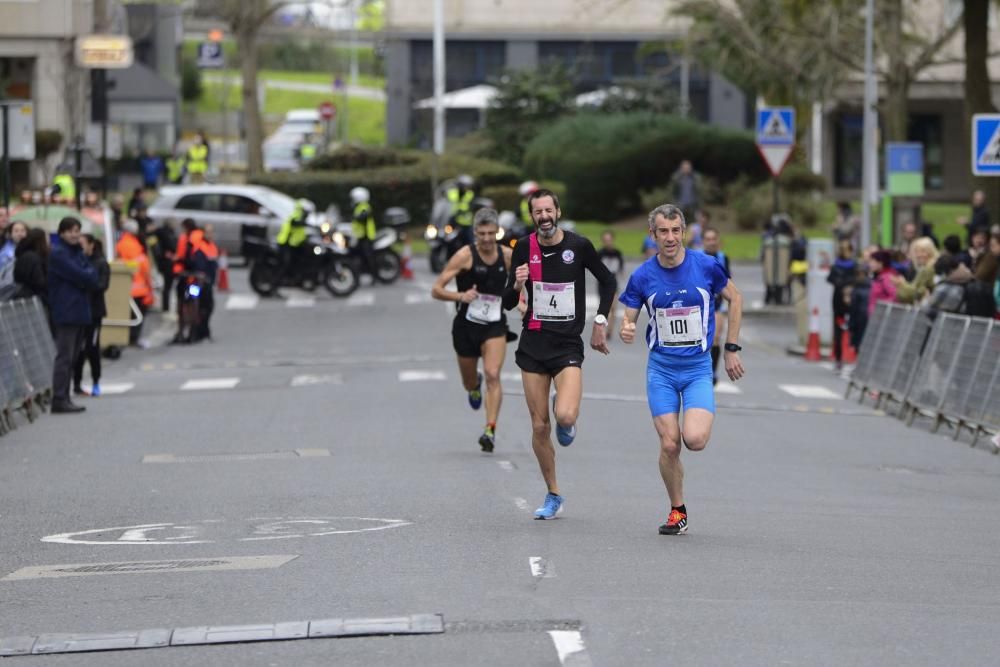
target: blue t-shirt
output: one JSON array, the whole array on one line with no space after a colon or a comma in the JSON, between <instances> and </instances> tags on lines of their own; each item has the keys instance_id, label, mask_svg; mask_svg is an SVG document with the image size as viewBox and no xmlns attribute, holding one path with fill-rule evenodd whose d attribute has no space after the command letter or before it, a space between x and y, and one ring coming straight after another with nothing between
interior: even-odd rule
<instances>
[{"instance_id":1,"label":"blue t-shirt","mask_svg":"<svg viewBox=\"0 0 1000 667\"><path fill-rule=\"evenodd\" d=\"M643 253L650 249L655 250L659 250L655 240L648 235L643 239L642 249L641 249Z\"/></svg>"},{"instance_id":2,"label":"blue t-shirt","mask_svg":"<svg viewBox=\"0 0 1000 667\"><path fill-rule=\"evenodd\" d=\"M661 266L656 256L649 258L634 271L618 301L630 308L645 307L650 319L646 334L647 345L653 353L671 356L697 356L707 351L713 342L715 330L715 308L714 297L728 285L729 276L724 266L714 257L700 251L686 250L684 261L677 267L670 269Z\"/></svg>"}]
</instances>

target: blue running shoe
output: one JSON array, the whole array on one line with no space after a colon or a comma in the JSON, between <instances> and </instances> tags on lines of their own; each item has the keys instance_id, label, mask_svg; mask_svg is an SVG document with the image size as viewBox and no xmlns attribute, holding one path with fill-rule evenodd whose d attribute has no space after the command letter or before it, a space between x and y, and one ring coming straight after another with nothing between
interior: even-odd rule
<instances>
[{"instance_id":1,"label":"blue running shoe","mask_svg":"<svg viewBox=\"0 0 1000 667\"><path fill-rule=\"evenodd\" d=\"M478 373L478 383L475 389L468 392L468 399L470 407L474 410L480 409L483 400L482 393L482 387L483 377L482 373Z\"/></svg>"},{"instance_id":2,"label":"blue running shoe","mask_svg":"<svg viewBox=\"0 0 1000 667\"><path fill-rule=\"evenodd\" d=\"M563 503L563 497L552 493L547 493L542 507L538 508L535 513L535 520L546 520L553 519L561 512Z\"/></svg>"},{"instance_id":3,"label":"blue running shoe","mask_svg":"<svg viewBox=\"0 0 1000 667\"><path fill-rule=\"evenodd\" d=\"M571 445L575 438L577 433L576 425L575 424L567 428L563 427L556 422L556 431L557 439L560 445L565 447ZM556 404L557 394L554 393L552 399L552 408L553 420L555 420Z\"/></svg>"},{"instance_id":4,"label":"blue running shoe","mask_svg":"<svg viewBox=\"0 0 1000 667\"><path fill-rule=\"evenodd\" d=\"M98 383L94 383L92 388L91 391L91 396L96 397L102 396L101 395L101 389L99 384Z\"/></svg>"}]
</instances>

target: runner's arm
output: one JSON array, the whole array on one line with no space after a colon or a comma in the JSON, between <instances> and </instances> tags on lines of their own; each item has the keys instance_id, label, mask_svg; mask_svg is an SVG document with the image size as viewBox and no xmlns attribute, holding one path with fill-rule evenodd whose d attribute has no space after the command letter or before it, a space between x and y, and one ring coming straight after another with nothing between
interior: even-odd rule
<instances>
[{"instance_id":1,"label":"runner's arm","mask_svg":"<svg viewBox=\"0 0 1000 667\"><path fill-rule=\"evenodd\" d=\"M450 259L435 282L431 291L432 297L438 300L457 302L462 301L464 292L453 291L446 289L446 285L458 275L462 270L470 270L472 265L472 256L468 246L464 246Z\"/></svg>"},{"instance_id":2,"label":"runner's arm","mask_svg":"<svg viewBox=\"0 0 1000 667\"><path fill-rule=\"evenodd\" d=\"M617 286L617 280L612 272L604 265L592 243L587 240L585 252L584 265L598 281L598 288L600 299L597 313L607 317L610 313L616 294Z\"/></svg>"},{"instance_id":3,"label":"runner's arm","mask_svg":"<svg viewBox=\"0 0 1000 667\"><path fill-rule=\"evenodd\" d=\"M518 286L516 276L518 267L528 262L527 251L527 244L519 243L512 251L507 283L503 293L502 306L505 310L510 310L519 304L522 286Z\"/></svg>"},{"instance_id":4,"label":"runner's arm","mask_svg":"<svg viewBox=\"0 0 1000 667\"><path fill-rule=\"evenodd\" d=\"M729 304L726 343L738 344L742 317L743 297L731 279L721 293ZM741 378L745 372L739 353L726 351L724 355L726 371L730 379L735 381Z\"/></svg>"},{"instance_id":5,"label":"runner's arm","mask_svg":"<svg viewBox=\"0 0 1000 667\"><path fill-rule=\"evenodd\" d=\"M635 338L636 324L639 313L639 308L626 307L624 313L621 326L619 333L620 339L627 344L633 343Z\"/></svg>"}]
</instances>

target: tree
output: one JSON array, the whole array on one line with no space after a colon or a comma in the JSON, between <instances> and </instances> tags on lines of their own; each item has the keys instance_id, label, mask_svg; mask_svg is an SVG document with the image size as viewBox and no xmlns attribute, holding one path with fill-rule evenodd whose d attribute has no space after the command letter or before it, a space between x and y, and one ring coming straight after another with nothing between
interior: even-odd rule
<instances>
[{"instance_id":1,"label":"tree","mask_svg":"<svg viewBox=\"0 0 1000 667\"><path fill-rule=\"evenodd\" d=\"M521 164L527 145L544 125L572 112L574 107L573 87L571 77L564 67L558 65L542 66L536 70L509 70L494 82L498 92L486 114L485 132L493 144L494 154L498 159L517 165Z\"/></svg>"},{"instance_id":2,"label":"tree","mask_svg":"<svg viewBox=\"0 0 1000 667\"><path fill-rule=\"evenodd\" d=\"M965 71L964 91L967 128L971 127L972 115L979 113L991 113L996 111L991 98L991 84L988 67L989 49L989 18L990 0L964 0L964 15L963 19L964 31ZM983 190L987 197L987 206L991 212L1000 212L1000 185L995 178L979 177L974 179L974 188ZM965 136L971 136L968 130Z\"/></svg>"}]
</instances>

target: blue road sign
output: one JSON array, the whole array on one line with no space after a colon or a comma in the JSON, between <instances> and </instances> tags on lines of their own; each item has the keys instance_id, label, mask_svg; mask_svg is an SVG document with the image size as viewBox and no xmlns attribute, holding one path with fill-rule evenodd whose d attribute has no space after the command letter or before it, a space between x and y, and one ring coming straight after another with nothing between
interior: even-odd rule
<instances>
[{"instance_id":1,"label":"blue road sign","mask_svg":"<svg viewBox=\"0 0 1000 667\"><path fill-rule=\"evenodd\" d=\"M972 170L974 175L981 176L1000 176L1000 114L977 114L973 116L971 149L972 153Z\"/></svg>"},{"instance_id":2,"label":"blue road sign","mask_svg":"<svg viewBox=\"0 0 1000 667\"><path fill-rule=\"evenodd\" d=\"M214 69L223 68L225 64L225 59L222 42L208 41L198 43L198 52L197 63L200 68L207 69Z\"/></svg>"},{"instance_id":3,"label":"blue road sign","mask_svg":"<svg viewBox=\"0 0 1000 667\"><path fill-rule=\"evenodd\" d=\"M791 145L795 144L795 110L791 107L765 107L757 110L756 136L758 146L775 145L780 146Z\"/></svg>"},{"instance_id":4,"label":"blue road sign","mask_svg":"<svg viewBox=\"0 0 1000 667\"><path fill-rule=\"evenodd\" d=\"M887 173L923 172L923 145L919 143L911 143L891 142L886 144L886 155Z\"/></svg>"}]
</instances>

